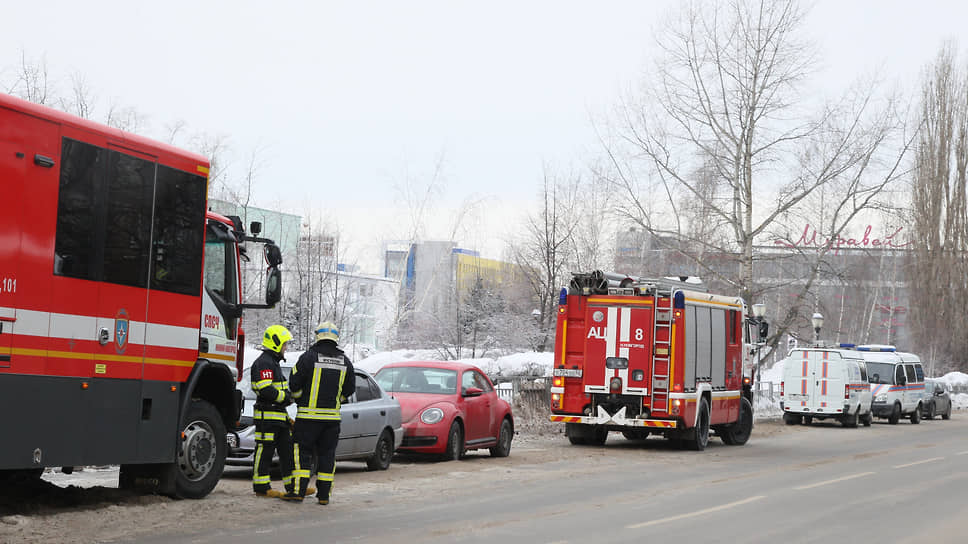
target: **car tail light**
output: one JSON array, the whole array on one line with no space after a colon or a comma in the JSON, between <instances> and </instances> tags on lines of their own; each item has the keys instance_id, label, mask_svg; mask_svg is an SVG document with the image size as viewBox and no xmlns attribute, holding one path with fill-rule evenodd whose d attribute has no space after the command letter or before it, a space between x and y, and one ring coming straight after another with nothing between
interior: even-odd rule
<instances>
[{"instance_id":1,"label":"car tail light","mask_svg":"<svg viewBox=\"0 0 968 544\"><path fill-rule=\"evenodd\" d=\"M782 380L780 383L780 396L782 397L784 394L784 383Z\"/></svg>"},{"instance_id":2,"label":"car tail light","mask_svg":"<svg viewBox=\"0 0 968 544\"><path fill-rule=\"evenodd\" d=\"M620 392L622 389L622 379L618 376L611 378L610 383L610 390L613 392Z\"/></svg>"},{"instance_id":3,"label":"car tail light","mask_svg":"<svg viewBox=\"0 0 968 544\"><path fill-rule=\"evenodd\" d=\"M850 387L849 385L845 385L845 394L844 398L847 399L851 398L850 397Z\"/></svg>"}]
</instances>

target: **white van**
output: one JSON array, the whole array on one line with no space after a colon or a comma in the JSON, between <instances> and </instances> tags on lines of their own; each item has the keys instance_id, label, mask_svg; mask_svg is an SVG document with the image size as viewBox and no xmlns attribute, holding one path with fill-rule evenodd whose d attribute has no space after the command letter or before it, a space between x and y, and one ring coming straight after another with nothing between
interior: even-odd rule
<instances>
[{"instance_id":1,"label":"white van","mask_svg":"<svg viewBox=\"0 0 968 544\"><path fill-rule=\"evenodd\" d=\"M921 418L924 383L923 367L918 356L910 353L897 352L893 346L858 346L858 350L866 360L871 392L873 397L872 410L875 417L888 419L888 423L895 424L903 417L909 417L912 424L918 424Z\"/></svg>"},{"instance_id":2,"label":"white van","mask_svg":"<svg viewBox=\"0 0 968 544\"><path fill-rule=\"evenodd\" d=\"M789 425L801 423L810 424L813 419L837 419L846 427L857 427L858 421L869 427L872 421L871 403L872 397L867 380L868 372L861 354L851 349L852 345L838 345L837 348L818 347L812 348L799 348L791 350L784 363L783 376L781 384L781 408L784 414L784 421Z\"/></svg>"}]
</instances>

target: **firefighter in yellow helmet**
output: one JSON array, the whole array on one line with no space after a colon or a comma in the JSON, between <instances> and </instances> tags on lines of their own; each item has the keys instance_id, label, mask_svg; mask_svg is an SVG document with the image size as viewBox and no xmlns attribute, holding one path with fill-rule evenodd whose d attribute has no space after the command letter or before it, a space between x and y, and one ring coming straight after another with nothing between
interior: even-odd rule
<instances>
[{"instance_id":1,"label":"firefighter in yellow helmet","mask_svg":"<svg viewBox=\"0 0 968 544\"><path fill-rule=\"evenodd\" d=\"M254 362L251 367L251 387L257 398L253 411L256 447L253 466L253 489L257 495L265 497L282 497L281 491L272 490L269 473L274 451L278 451L283 483L287 492L293 492L293 453L289 422L286 406L292 403L293 399L279 361L285 361L284 354L288 344L292 339L291 331L280 325L272 325L267 328L263 337L263 352Z\"/></svg>"},{"instance_id":2,"label":"firefighter in yellow helmet","mask_svg":"<svg viewBox=\"0 0 968 544\"><path fill-rule=\"evenodd\" d=\"M327 321L320 324L316 329L316 343L300 356L290 376L289 385L297 404L297 413L294 427L295 491L282 496L283 500L300 501L310 492L308 486L311 476L310 469L315 457L317 469L317 502L322 505L328 504L334 476L335 454L340 432L340 403L355 392L355 372L351 361L338 346L339 332L335 324Z\"/></svg>"}]
</instances>

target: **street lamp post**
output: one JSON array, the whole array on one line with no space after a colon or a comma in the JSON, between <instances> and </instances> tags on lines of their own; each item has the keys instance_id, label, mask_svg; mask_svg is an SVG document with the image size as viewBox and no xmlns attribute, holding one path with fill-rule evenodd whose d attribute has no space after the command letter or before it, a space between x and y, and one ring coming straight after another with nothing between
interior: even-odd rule
<instances>
[{"instance_id":1,"label":"street lamp post","mask_svg":"<svg viewBox=\"0 0 968 544\"><path fill-rule=\"evenodd\" d=\"M753 383L756 383L760 369L761 361L761 351L765 336L763 328L764 324L765 308L765 304L761 303L752 304L753 321L756 325L756 333L757 337L754 364L753 373Z\"/></svg>"},{"instance_id":2,"label":"street lamp post","mask_svg":"<svg viewBox=\"0 0 968 544\"><path fill-rule=\"evenodd\" d=\"M812 317L812 323L815 333L815 344L820 344L820 331L824 322L822 314L818 313L814 313Z\"/></svg>"}]
</instances>

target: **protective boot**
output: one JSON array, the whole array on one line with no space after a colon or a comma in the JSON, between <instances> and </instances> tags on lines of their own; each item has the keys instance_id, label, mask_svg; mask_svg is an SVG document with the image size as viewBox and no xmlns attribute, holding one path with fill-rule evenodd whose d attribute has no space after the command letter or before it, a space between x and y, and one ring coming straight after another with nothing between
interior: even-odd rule
<instances>
[{"instance_id":1,"label":"protective boot","mask_svg":"<svg viewBox=\"0 0 968 544\"><path fill-rule=\"evenodd\" d=\"M255 493L258 497L275 498L283 497L283 493L277 490L269 489L265 491L256 491Z\"/></svg>"}]
</instances>

